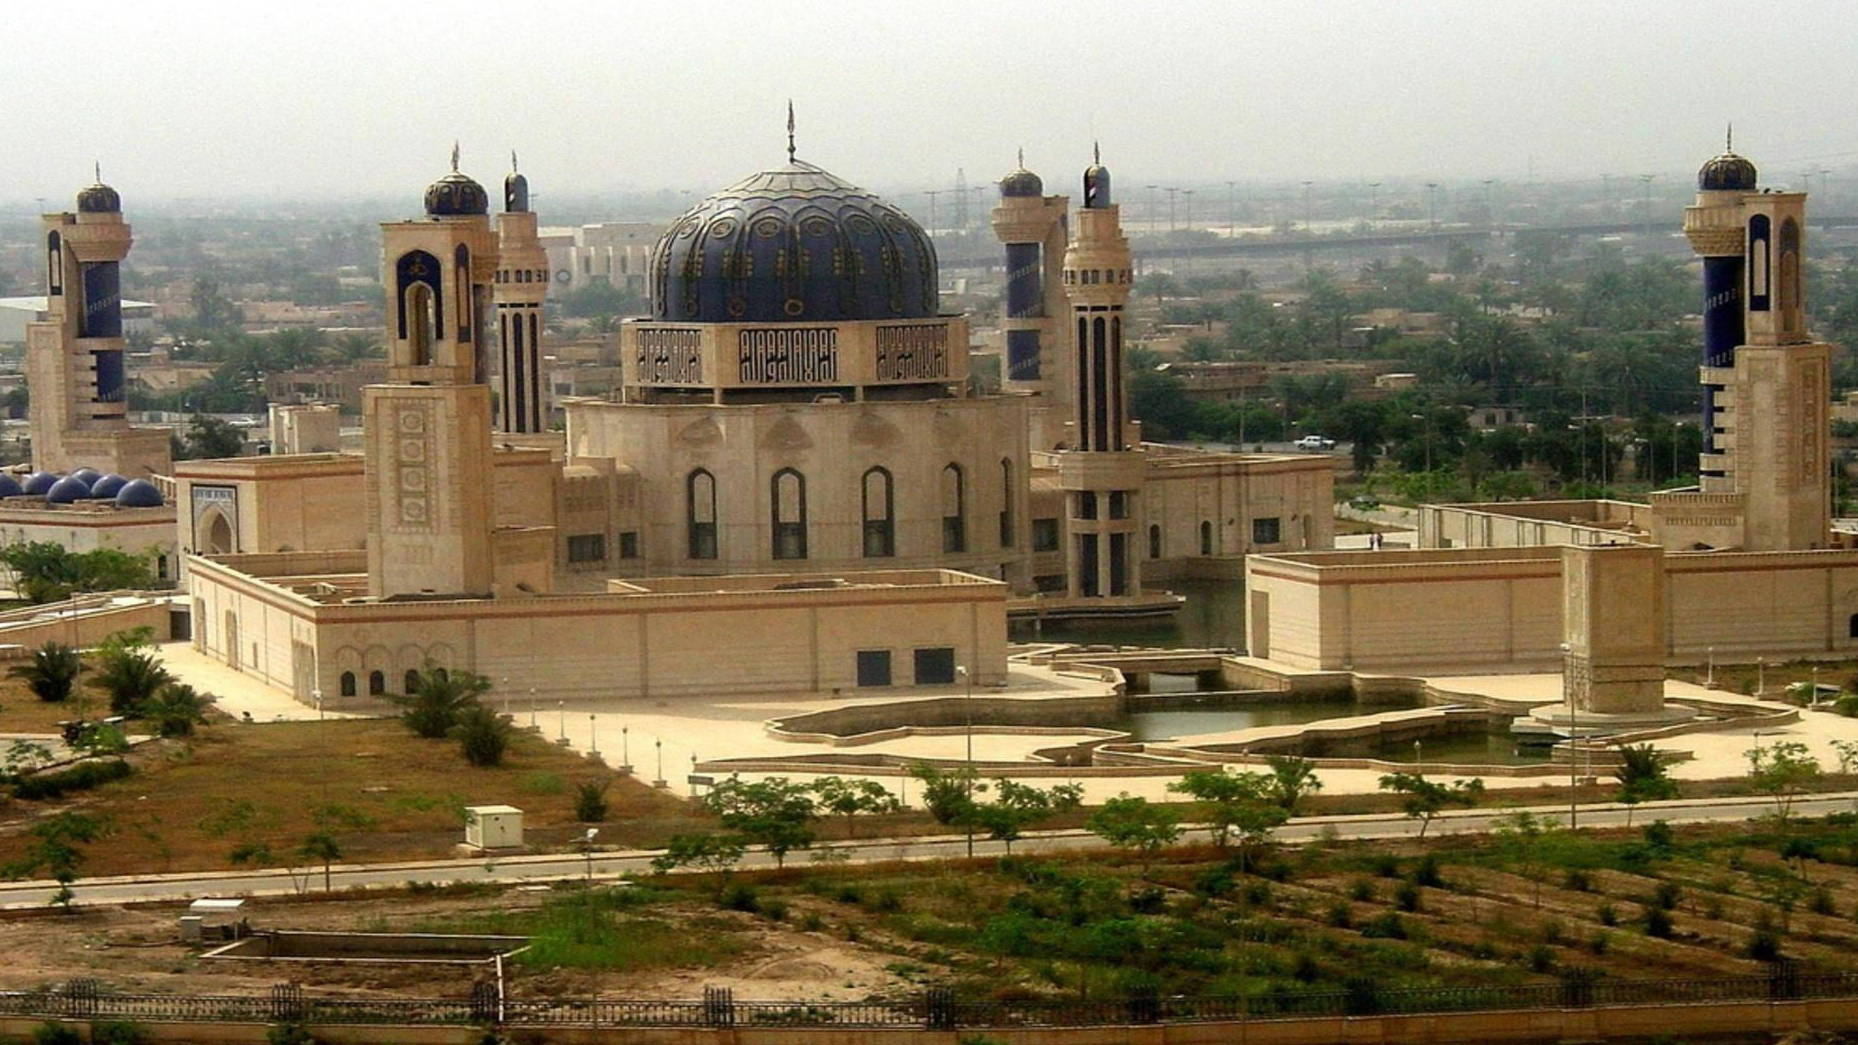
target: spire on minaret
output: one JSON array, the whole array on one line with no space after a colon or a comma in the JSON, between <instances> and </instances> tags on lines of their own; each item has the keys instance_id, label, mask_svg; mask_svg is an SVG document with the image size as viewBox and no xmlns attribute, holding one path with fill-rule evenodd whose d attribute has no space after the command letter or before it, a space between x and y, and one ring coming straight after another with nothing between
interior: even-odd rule
<instances>
[{"instance_id":1,"label":"spire on minaret","mask_svg":"<svg viewBox=\"0 0 1858 1045\"><path fill-rule=\"evenodd\" d=\"M1017 167L1022 170L1025 169L1024 162L1024 151L1022 145L1017 152Z\"/></svg>"},{"instance_id":2,"label":"spire on minaret","mask_svg":"<svg viewBox=\"0 0 1858 1045\"><path fill-rule=\"evenodd\" d=\"M794 162L796 153L795 138L795 120L793 103L790 97L787 104L787 121L788 151L790 163Z\"/></svg>"},{"instance_id":3,"label":"spire on minaret","mask_svg":"<svg viewBox=\"0 0 1858 1045\"><path fill-rule=\"evenodd\" d=\"M459 142L455 139L454 146L451 156L451 168L453 172L458 172L460 161L460 147Z\"/></svg>"},{"instance_id":4,"label":"spire on minaret","mask_svg":"<svg viewBox=\"0 0 1858 1045\"><path fill-rule=\"evenodd\" d=\"M1728 121L1726 131L1726 139L1725 152L1733 152L1733 122Z\"/></svg>"},{"instance_id":5,"label":"spire on minaret","mask_svg":"<svg viewBox=\"0 0 1858 1045\"><path fill-rule=\"evenodd\" d=\"M94 177L96 183L102 185L100 171L100 161L93 161Z\"/></svg>"},{"instance_id":6,"label":"spire on minaret","mask_svg":"<svg viewBox=\"0 0 1858 1045\"><path fill-rule=\"evenodd\" d=\"M516 173L519 171L517 155L516 151L512 149L511 153L512 173Z\"/></svg>"},{"instance_id":7,"label":"spire on minaret","mask_svg":"<svg viewBox=\"0 0 1858 1045\"><path fill-rule=\"evenodd\" d=\"M1100 143L1094 140L1093 141L1093 162L1100 165L1101 161L1100 154Z\"/></svg>"}]
</instances>

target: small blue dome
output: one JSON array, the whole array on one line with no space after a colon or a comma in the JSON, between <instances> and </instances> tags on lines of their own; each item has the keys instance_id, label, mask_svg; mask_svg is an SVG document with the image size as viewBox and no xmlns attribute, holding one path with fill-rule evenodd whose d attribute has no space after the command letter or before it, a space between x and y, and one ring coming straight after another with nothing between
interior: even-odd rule
<instances>
[{"instance_id":1,"label":"small blue dome","mask_svg":"<svg viewBox=\"0 0 1858 1045\"><path fill-rule=\"evenodd\" d=\"M128 482L120 489L115 498L115 504L119 507L130 508L161 507L164 502L159 489L152 483L144 479L136 479Z\"/></svg>"},{"instance_id":2,"label":"small blue dome","mask_svg":"<svg viewBox=\"0 0 1858 1045\"><path fill-rule=\"evenodd\" d=\"M53 473L41 471L30 474L23 483L21 489L23 493L39 496L44 496L61 477Z\"/></svg>"},{"instance_id":3,"label":"small blue dome","mask_svg":"<svg viewBox=\"0 0 1858 1045\"><path fill-rule=\"evenodd\" d=\"M117 494L128 481L125 477L114 473L108 473L99 478L91 485L91 497L96 498L114 498Z\"/></svg>"},{"instance_id":4,"label":"small blue dome","mask_svg":"<svg viewBox=\"0 0 1858 1045\"><path fill-rule=\"evenodd\" d=\"M20 496L23 492L20 483L12 474L0 473L0 497Z\"/></svg>"},{"instance_id":5,"label":"small blue dome","mask_svg":"<svg viewBox=\"0 0 1858 1045\"><path fill-rule=\"evenodd\" d=\"M84 480L72 474L61 479L52 485L45 495L47 503L58 504L65 504L89 497L91 487Z\"/></svg>"},{"instance_id":6,"label":"small blue dome","mask_svg":"<svg viewBox=\"0 0 1858 1045\"><path fill-rule=\"evenodd\" d=\"M92 468L86 467L81 467L69 473L70 476L82 479L88 485L94 485L95 481L101 477L101 473Z\"/></svg>"}]
</instances>

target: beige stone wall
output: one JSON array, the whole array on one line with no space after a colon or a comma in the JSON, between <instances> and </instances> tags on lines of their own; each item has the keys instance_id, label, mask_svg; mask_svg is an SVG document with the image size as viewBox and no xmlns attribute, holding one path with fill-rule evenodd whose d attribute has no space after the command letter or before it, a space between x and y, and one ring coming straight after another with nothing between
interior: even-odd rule
<instances>
[{"instance_id":1,"label":"beige stone wall","mask_svg":"<svg viewBox=\"0 0 1858 1045\"><path fill-rule=\"evenodd\" d=\"M345 605L339 596L311 599L320 583L353 586L356 575L317 577L319 567L355 568L354 556L233 556L223 563L196 557L190 561L196 647L306 701L319 684L327 702L340 692L342 672L354 672L365 697L369 672L381 671L389 693L402 692L405 672L431 660L440 666L469 668L507 685L514 699L578 701L642 696L693 697L724 693L828 691L855 687L858 649L891 649L894 685L910 686L915 648L952 647L957 663L975 665L976 685L1003 684L1006 670L1005 585L946 571L892 571L865 576L847 573L845 587L775 590L792 575L618 584L619 594L480 600L425 600Z\"/></svg>"},{"instance_id":2,"label":"beige stone wall","mask_svg":"<svg viewBox=\"0 0 1858 1045\"><path fill-rule=\"evenodd\" d=\"M945 567L994 576L1023 577L1031 536L1026 500L1028 460L1024 399L1017 397L894 402L676 406L575 402L569 407L569 451L574 459L605 458L628 463L638 472L641 490L640 541L645 573L766 573L795 568L811 571L904 567ZM806 481L807 559L775 560L772 553L772 484L776 471L797 470ZM867 469L881 466L891 472L895 522L895 557L864 557L862 484ZM699 467L712 475L716 483L717 559L689 558L687 479ZM961 467L965 482L966 552L943 552L943 468L952 463ZM1013 546L1001 547L999 517L1009 488L1012 494ZM1002 460L1011 464L1011 487L1002 480Z\"/></svg>"},{"instance_id":3,"label":"beige stone wall","mask_svg":"<svg viewBox=\"0 0 1858 1045\"><path fill-rule=\"evenodd\" d=\"M362 458L354 455L306 454L179 462L175 467L176 499L180 546L190 552L210 552L216 523L223 519L234 540L230 551L243 553L364 548L366 533L366 505Z\"/></svg>"},{"instance_id":4,"label":"beige stone wall","mask_svg":"<svg viewBox=\"0 0 1858 1045\"><path fill-rule=\"evenodd\" d=\"M1152 544L1148 527L1160 528L1160 561L1235 556L1258 552L1324 550L1333 547L1333 469L1327 457L1220 454L1189 455L1173 450L1151 457L1142 495L1145 528L1139 544L1145 557ZM1254 542L1255 524L1275 519L1279 540L1271 543ZM1208 546L1202 545L1201 524L1207 524Z\"/></svg>"},{"instance_id":5,"label":"beige stone wall","mask_svg":"<svg viewBox=\"0 0 1858 1045\"><path fill-rule=\"evenodd\" d=\"M1441 505L1422 505L1418 510L1419 548L1486 548L1602 544L1648 539L1654 529L1653 512L1648 506L1621 501L1583 500Z\"/></svg>"},{"instance_id":6,"label":"beige stone wall","mask_svg":"<svg viewBox=\"0 0 1858 1045\"><path fill-rule=\"evenodd\" d=\"M1251 653L1299 668L1393 670L1435 674L1465 670L1558 670L1563 630L1561 549L1537 548L1254 556L1247 560L1248 625ZM1828 550L1772 553L1669 553L1663 557L1664 657L1682 662L1718 657L1853 655L1858 645L1852 634L1858 614L1858 551Z\"/></svg>"}]
</instances>

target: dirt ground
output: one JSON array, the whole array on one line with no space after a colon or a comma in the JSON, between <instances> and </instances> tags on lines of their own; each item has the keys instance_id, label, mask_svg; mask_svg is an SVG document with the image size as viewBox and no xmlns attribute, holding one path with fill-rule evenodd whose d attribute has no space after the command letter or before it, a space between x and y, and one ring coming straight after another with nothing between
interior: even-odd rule
<instances>
[{"instance_id":1,"label":"dirt ground","mask_svg":"<svg viewBox=\"0 0 1858 1045\"><path fill-rule=\"evenodd\" d=\"M201 948L181 945L177 933L183 906L85 907L68 913L32 911L0 918L0 989L24 989L80 978L96 978L113 990L171 993L262 993L279 982L297 982L316 995L461 997L488 970L465 967L200 960ZM726 920L745 947L721 965L606 973L577 970L532 971L513 961L507 971L510 995L603 996L623 998L700 999L705 986L731 987L738 998L760 1000L852 1000L910 987L910 982L884 968L895 956L739 912L717 912L712 905L694 902L688 913ZM254 928L384 931L540 906L546 892L514 890L491 896L249 900L250 920Z\"/></svg>"}]
</instances>

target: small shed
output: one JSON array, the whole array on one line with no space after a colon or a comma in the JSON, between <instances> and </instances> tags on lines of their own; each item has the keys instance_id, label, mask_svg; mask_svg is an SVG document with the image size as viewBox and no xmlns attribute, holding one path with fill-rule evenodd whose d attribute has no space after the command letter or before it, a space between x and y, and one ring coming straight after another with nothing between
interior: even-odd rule
<instances>
[{"instance_id":1,"label":"small shed","mask_svg":"<svg viewBox=\"0 0 1858 1045\"><path fill-rule=\"evenodd\" d=\"M480 849L517 848L523 846L522 810L506 804L465 807L466 818L465 841L467 845Z\"/></svg>"},{"instance_id":2,"label":"small shed","mask_svg":"<svg viewBox=\"0 0 1858 1045\"><path fill-rule=\"evenodd\" d=\"M238 938L244 926L244 898L202 898L191 902L186 913L180 919L180 935L183 943L198 943L207 940L226 940Z\"/></svg>"}]
</instances>

